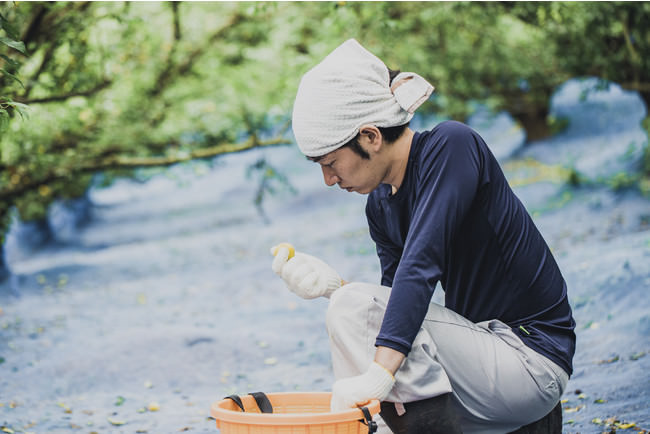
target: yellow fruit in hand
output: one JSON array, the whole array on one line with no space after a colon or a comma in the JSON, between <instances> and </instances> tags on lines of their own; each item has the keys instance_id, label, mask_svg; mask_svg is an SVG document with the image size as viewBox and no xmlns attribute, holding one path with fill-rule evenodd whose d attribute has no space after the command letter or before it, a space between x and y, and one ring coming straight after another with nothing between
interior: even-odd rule
<instances>
[{"instance_id":1,"label":"yellow fruit in hand","mask_svg":"<svg viewBox=\"0 0 650 434\"><path fill-rule=\"evenodd\" d=\"M290 243L284 242L275 246L273 253L274 257L277 254L281 247L282 248L284 247L288 249L289 251L288 259L290 259L295 256L295 248Z\"/></svg>"}]
</instances>

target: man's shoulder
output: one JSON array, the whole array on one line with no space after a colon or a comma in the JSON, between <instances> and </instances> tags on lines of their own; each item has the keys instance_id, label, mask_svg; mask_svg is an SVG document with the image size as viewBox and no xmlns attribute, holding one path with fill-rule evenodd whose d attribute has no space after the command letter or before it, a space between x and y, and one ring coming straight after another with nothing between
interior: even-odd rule
<instances>
[{"instance_id":1,"label":"man's shoulder","mask_svg":"<svg viewBox=\"0 0 650 434\"><path fill-rule=\"evenodd\" d=\"M451 152L452 149L456 149L462 147L468 149L472 149L477 141L481 141L480 136L476 131L469 126L461 122L450 120L439 123L430 130L418 133L418 148L416 159L426 158L427 155L431 157L436 155L440 152Z\"/></svg>"},{"instance_id":2,"label":"man's shoulder","mask_svg":"<svg viewBox=\"0 0 650 434\"><path fill-rule=\"evenodd\" d=\"M476 133L467 125L459 121L447 120L436 125L431 129L417 132L416 147L412 156L417 160L424 158L432 153L436 153L445 148L448 143L453 144L469 142Z\"/></svg>"},{"instance_id":3,"label":"man's shoulder","mask_svg":"<svg viewBox=\"0 0 650 434\"><path fill-rule=\"evenodd\" d=\"M475 134L475 132L472 128L465 124L461 122L452 120L448 120L440 123L435 126L431 131L432 134L437 135L443 135L449 137L459 137Z\"/></svg>"}]
</instances>

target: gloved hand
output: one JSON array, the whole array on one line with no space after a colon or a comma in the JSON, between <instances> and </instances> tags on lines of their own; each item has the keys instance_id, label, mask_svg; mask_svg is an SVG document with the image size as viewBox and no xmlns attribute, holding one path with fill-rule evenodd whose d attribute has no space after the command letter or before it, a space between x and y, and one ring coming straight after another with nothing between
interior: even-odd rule
<instances>
[{"instance_id":1,"label":"gloved hand","mask_svg":"<svg viewBox=\"0 0 650 434\"><path fill-rule=\"evenodd\" d=\"M385 399L391 390L395 382L394 376L386 369L378 363L373 361L367 371L363 374L358 376L342 379L334 383L333 388L331 402L331 412L341 411L364 404L373 399L377 399L381 402Z\"/></svg>"},{"instance_id":2,"label":"gloved hand","mask_svg":"<svg viewBox=\"0 0 650 434\"><path fill-rule=\"evenodd\" d=\"M294 256L290 258L290 245L283 243L271 248L271 253L275 255L272 265L272 269L276 274L280 275L289 289L300 297L307 299L312 299L321 296L329 298L333 292L341 286L342 280L336 271L326 263L319 259L307 254L296 251Z\"/></svg>"}]
</instances>

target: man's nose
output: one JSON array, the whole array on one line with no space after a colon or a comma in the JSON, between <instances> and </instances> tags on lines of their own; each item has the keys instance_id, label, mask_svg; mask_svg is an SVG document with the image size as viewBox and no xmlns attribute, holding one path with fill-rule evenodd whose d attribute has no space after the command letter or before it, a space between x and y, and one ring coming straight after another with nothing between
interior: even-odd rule
<instances>
[{"instance_id":1,"label":"man's nose","mask_svg":"<svg viewBox=\"0 0 650 434\"><path fill-rule=\"evenodd\" d=\"M332 186L340 182L340 179L334 172L330 167L322 166L321 166L325 183L329 186Z\"/></svg>"}]
</instances>

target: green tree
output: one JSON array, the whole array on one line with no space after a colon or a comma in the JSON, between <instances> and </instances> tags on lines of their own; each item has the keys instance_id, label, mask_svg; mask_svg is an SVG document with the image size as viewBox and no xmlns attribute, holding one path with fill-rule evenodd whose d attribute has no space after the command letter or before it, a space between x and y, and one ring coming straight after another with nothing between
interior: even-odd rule
<instances>
[{"instance_id":1,"label":"green tree","mask_svg":"<svg viewBox=\"0 0 650 434\"><path fill-rule=\"evenodd\" d=\"M258 136L272 123L254 93L260 89L263 81L240 73L254 61L250 52L266 40L265 12L249 5L229 4L221 5L151 4L72 2L6 5L2 13L22 31L24 43L33 54L20 70L25 86L6 81L2 83L3 95L8 89L18 102L31 106L31 121L15 124L1 137L2 172L0 176L0 196L5 217L8 206L15 206L22 220L43 219L50 203L55 199L78 197L89 187L93 174L101 170L111 175L131 175L134 168L166 165L259 146L286 142L282 137L264 141ZM197 29L191 24L203 19L204 25ZM242 131L248 138L240 140Z\"/></svg>"},{"instance_id":2,"label":"green tree","mask_svg":"<svg viewBox=\"0 0 650 434\"><path fill-rule=\"evenodd\" d=\"M12 99L12 95L5 94L5 83L15 81L24 87L21 81L17 76L17 71L22 65L22 57L27 55L24 42L22 42L16 28L0 13L0 47L4 48L0 52L0 59L4 60L0 71L0 89L4 89L0 96L0 135L6 131L9 123L9 120L15 112L24 115L24 106L16 102Z\"/></svg>"},{"instance_id":3,"label":"green tree","mask_svg":"<svg viewBox=\"0 0 650 434\"><path fill-rule=\"evenodd\" d=\"M516 2L509 6L509 12L519 19L543 31L549 44L547 48L552 53L559 68L574 77L591 76L617 83L626 89L638 91L646 105L650 106L650 20L650 3L644 2Z\"/></svg>"},{"instance_id":4,"label":"green tree","mask_svg":"<svg viewBox=\"0 0 650 434\"><path fill-rule=\"evenodd\" d=\"M508 12L518 19L544 32L547 40L547 49L552 55L558 68L573 77L596 77L602 80L595 86L606 87L612 81L625 89L638 92L645 104L647 110L650 110L650 3L646 2L515 2L508 4ZM650 194L650 148L646 142L645 155L641 168L645 174L645 179L641 179L641 190ZM644 129L650 136L650 115L643 122Z\"/></svg>"},{"instance_id":5,"label":"green tree","mask_svg":"<svg viewBox=\"0 0 650 434\"><path fill-rule=\"evenodd\" d=\"M9 108L5 110L12 121L0 138L0 236L5 234L11 209L15 208L22 221L43 221L53 200L81 197L91 184L95 173L102 172L108 180L118 176L133 176L137 168L162 167L199 158L209 158L225 153L288 142L281 130L271 137L271 126L286 122L290 101L277 97L278 86L268 87L264 75L276 73L276 83L286 75L286 69L274 58L269 38L273 6L236 3L114 3L92 2L37 2L0 5L3 29L10 28L15 41L21 40L31 56L20 64L2 52L7 72L0 83L0 95L11 95L12 102L30 106L30 121L19 122Z\"/></svg>"},{"instance_id":6,"label":"green tree","mask_svg":"<svg viewBox=\"0 0 650 434\"><path fill-rule=\"evenodd\" d=\"M138 168L163 166L263 146L287 143L291 107L300 76L345 39L354 37L394 68L419 72L437 87L435 95L421 110L464 121L479 103L510 112L525 129L530 140L550 134L548 119L550 97L557 86L573 76L593 75L622 84L648 98L648 3L481 2L122 2L7 2L0 4L0 237L4 234L12 208L25 221L44 219L51 201L83 196L99 174L108 182L118 176L135 176ZM29 120L22 120L18 112L29 106ZM267 179L262 176L260 194L269 191ZM279 173L259 163L260 173Z\"/></svg>"},{"instance_id":7,"label":"green tree","mask_svg":"<svg viewBox=\"0 0 650 434\"><path fill-rule=\"evenodd\" d=\"M12 24L4 15L0 14L0 58L3 62L0 69L0 138L7 131L10 119L17 113L24 117L26 106L13 100L13 93L7 92L6 83L14 81L25 87L17 75L17 71L22 65L22 58L20 55L26 56L27 53L24 44L21 40L17 30ZM0 245L2 245L4 232L9 220L9 203L0 202ZM4 254L0 253L0 281L4 280L8 274ZM0 163L0 170L3 168Z\"/></svg>"},{"instance_id":8,"label":"green tree","mask_svg":"<svg viewBox=\"0 0 650 434\"><path fill-rule=\"evenodd\" d=\"M554 53L547 49L547 34L543 29L519 19L498 2L343 2L338 3L301 3L296 6L303 19L297 19L300 38L296 50L302 53L316 53L324 55L331 47L325 41L339 41L351 37L356 38L380 57L391 67L419 72L433 83L437 90L433 99L422 107L423 112L433 112L462 121L475 109L476 103L486 104L495 111L507 110L519 121L531 140L550 134L547 119L550 97L554 89L570 77L569 73L558 68ZM314 25L318 17L323 25Z\"/></svg>"}]
</instances>

